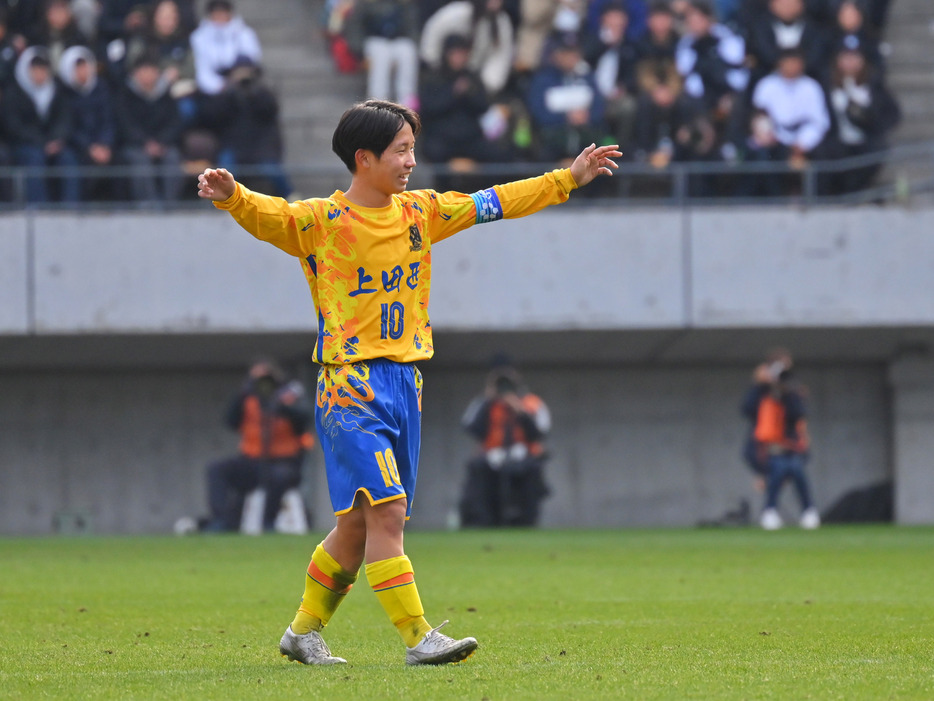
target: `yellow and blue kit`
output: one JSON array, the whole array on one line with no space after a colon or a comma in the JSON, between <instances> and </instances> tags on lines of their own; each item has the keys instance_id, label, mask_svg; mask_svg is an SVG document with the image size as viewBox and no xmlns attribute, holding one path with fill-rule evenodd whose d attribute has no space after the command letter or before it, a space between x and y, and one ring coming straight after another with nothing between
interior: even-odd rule
<instances>
[{"instance_id":1,"label":"yellow and blue kit","mask_svg":"<svg viewBox=\"0 0 934 701\"><path fill-rule=\"evenodd\" d=\"M324 456L332 505L337 515L351 510L356 493L364 492L372 504L407 497L409 511L413 501L420 439L421 377L413 363L433 356L429 307L432 245L475 224L525 216L566 200L576 184L569 170L565 169L467 194L419 190L393 195L391 204L381 208L364 208L348 201L341 190L328 197L293 202L252 192L238 183L232 197L214 206L229 212L246 231L301 260L317 314L317 339L312 358L321 365L318 377L316 422Z\"/></svg>"}]
</instances>

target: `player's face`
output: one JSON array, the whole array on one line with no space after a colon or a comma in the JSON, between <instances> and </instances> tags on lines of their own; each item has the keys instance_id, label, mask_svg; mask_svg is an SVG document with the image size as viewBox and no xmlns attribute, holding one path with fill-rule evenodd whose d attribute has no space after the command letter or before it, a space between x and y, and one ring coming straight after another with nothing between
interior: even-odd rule
<instances>
[{"instance_id":1,"label":"player's face","mask_svg":"<svg viewBox=\"0 0 934 701\"><path fill-rule=\"evenodd\" d=\"M382 192L389 194L397 194L406 190L409 177L416 164L414 152L415 140L411 126L406 122L396 135L393 141L371 167L371 176L373 184Z\"/></svg>"}]
</instances>

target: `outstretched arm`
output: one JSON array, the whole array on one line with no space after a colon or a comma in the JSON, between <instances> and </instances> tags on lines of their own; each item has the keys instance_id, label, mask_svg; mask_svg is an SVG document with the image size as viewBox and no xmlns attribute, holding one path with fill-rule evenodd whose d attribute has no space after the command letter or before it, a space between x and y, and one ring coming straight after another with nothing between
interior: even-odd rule
<instances>
[{"instance_id":1,"label":"outstretched arm","mask_svg":"<svg viewBox=\"0 0 934 701\"><path fill-rule=\"evenodd\" d=\"M224 168L216 169L207 168L198 178L198 195L202 198L220 202L228 199L234 194L236 187L235 179L231 173Z\"/></svg>"},{"instance_id":2,"label":"outstretched arm","mask_svg":"<svg viewBox=\"0 0 934 701\"><path fill-rule=\"evenodd\" d=\"M584 149L577 157L570 167L570 171L578 187L582 187L588 184L600 174L612 175L612 169L618 168L617 164L611 159L621 157L622 153L618 150L618 145L612 145L597 147L593 144Z\"/></svg>"}]
</instances>

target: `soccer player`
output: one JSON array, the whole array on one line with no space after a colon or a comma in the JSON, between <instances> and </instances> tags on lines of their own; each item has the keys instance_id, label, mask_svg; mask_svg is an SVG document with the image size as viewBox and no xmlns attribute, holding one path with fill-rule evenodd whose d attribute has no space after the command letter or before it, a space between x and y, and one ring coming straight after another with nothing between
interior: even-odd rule
<instances>
[{"instance_id":1,"label":"soccer player","mask_svg":"<svg viewBox=\"0 0 934 701\"><path fill-rule=\"evenodd\" d=\"M279 642L281 655L306 664L334 664L346 661L332 654L320 634L352 586L365 562L365 577L405 643L407 665L457 663L471 655L478 646L476 638L451 639L427 623L414 579L413 567L403 548L403 526L411 514L419 455L422 378L414 363L431 358L433 350L428 310L432 245L474 224L527 215L568 199L570 191L617 167L613 159L622 155L615 146L588 146L566 169L468 194L427 190L407 192L407 184L415 165L415 141L421 127L417 113L388 101L369 100L347 109L333 134L332 147L352 174L349 190L326 197L293 202L252 192L223 169L206 169L199 177L199 195L230 214L249 233L300 259L317 312L318 332L313 358L320 366L317 382L316 420L336 525L315 549L308 567L301 606Z\"/></svg>"}]
</instances>

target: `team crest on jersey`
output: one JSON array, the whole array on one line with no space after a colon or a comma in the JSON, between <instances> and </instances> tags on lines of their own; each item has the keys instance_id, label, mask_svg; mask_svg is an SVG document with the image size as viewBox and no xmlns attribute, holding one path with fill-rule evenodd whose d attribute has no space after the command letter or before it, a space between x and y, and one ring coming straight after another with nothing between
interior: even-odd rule
<instances>
[{"instance_id":1,"label":"team crest on jersey","mask_svg":"<svg viewBox=\"0 0 934 701\"><path fill-rule=\"evenodd\" d=\"M409 228L409 237L411 245L410 248L411 251L422 251L422 238L417 224L412 224Z\"/></svg>"}]
</instances>

